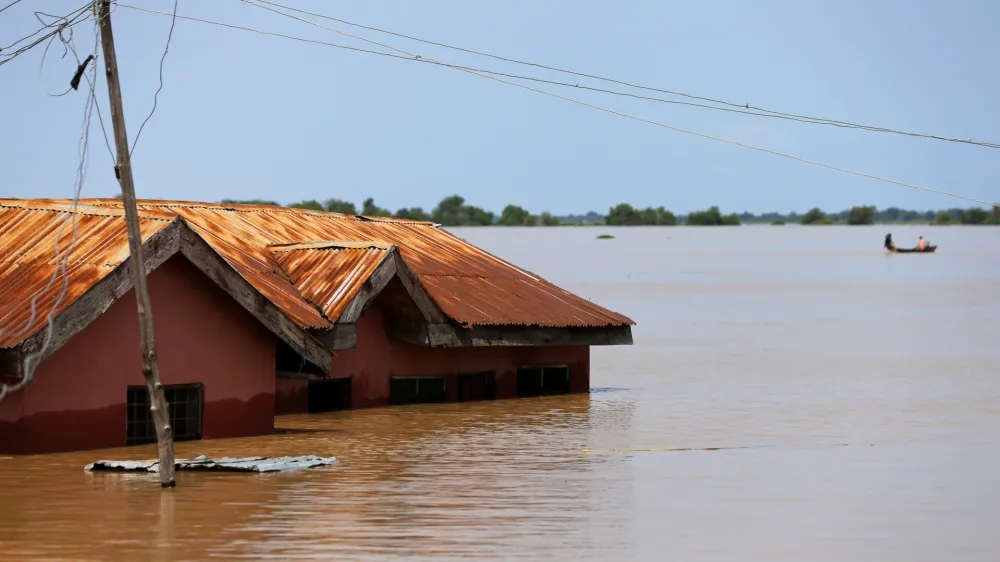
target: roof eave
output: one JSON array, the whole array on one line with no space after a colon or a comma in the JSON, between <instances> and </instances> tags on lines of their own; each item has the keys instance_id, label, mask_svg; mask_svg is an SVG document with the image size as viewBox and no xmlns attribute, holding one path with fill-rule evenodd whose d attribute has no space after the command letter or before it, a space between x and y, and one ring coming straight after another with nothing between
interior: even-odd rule
<instances>
[{"instance_id":1,"label":"roof eave","mask_svg":"<svg viewBox=\"0 0 1000 562\"><path fill-rule=\"evenodd\" d=\"M422 346L435 348L448 347L522 347L533 346L556 347L579 347L621 345L631 345L633 341L631 326L575 327L501 326L477 326L461 327L449 322L427 323L406 319L392 319L387 328L392 338Z\"/></svg>"},{"instance_id":2,"label":"roof eave","mask_svg":"<svg viewBox=\"0 0 1000 562\"><path fill-rule=\"evenodd\" d=\"M279 338L324 372L329 374L332 364L330 351L308 332L294 323L244 279L196 233L188 227L181 217L175 217L168 226L150 237L143 244L146 274L150 273L176 254L182 255ZM23 358L31 356L36 365L48 358L69 341L71 337L83 330L99 317L116 301L132 289L131 260L130 256L94 285L53 319L52 338L46 342L47 330L43 328L26 336L16 347L6 350L0 358L0 376L18 379L24 374Z\"/></svg>"}]
</instances>

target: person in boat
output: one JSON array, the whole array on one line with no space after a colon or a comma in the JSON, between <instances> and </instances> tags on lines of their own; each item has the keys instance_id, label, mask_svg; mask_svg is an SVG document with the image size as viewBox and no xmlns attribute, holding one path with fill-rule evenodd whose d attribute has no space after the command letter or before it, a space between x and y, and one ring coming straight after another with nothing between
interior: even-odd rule
<instances>
[{"instance_id":1,"label":"person in boat","mask_svg":"<svg viewBox=\"0 0 1000 562\"><path fill-rule=\"evenodd\" d=\"M895 247L894 246L891 233L888 233L885 238L884 245L886 249L891 250Z\"/></svg>"},{"instance_id":2,"label":"person in boat","mask_svg":"<svg viewBox=\"0 0 1000 562\"><path fill-rule=\"evenodd\" d=\"M925 250L927 247L927 242L921 235L918 240L917 247L918 250Z\"/></svg>"}]
</instances>

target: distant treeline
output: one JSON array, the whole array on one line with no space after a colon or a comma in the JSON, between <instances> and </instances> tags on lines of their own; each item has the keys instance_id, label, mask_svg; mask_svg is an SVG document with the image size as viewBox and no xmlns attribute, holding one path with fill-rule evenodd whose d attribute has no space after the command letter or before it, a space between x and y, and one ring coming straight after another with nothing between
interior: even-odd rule
<instances>
[{"instance_id":1,"label":"distant treeline","mask_svg":"<svg viewBox=\"0 0 1000 562\"><path fill-rule=\"evenodd\" d=\"M457 194L443 198L429 213L420 207L402 208L394 212L377 205L372 198L366 199L359 208L353 203L338 199L329 199L322 203L316 200L308 200L289 204L288 207L375 217L388 217L413 220L432 221L447 226L488 226L492 225L511 226L554 226L562 223L558 218L547 212L536 215L519 206L507 205L499 216L482 208L466 204L465 199ZM249 204L281 206L278 202L267 200L238 200L226 199L220 202L226 204Z\"/></svg>"},{"instance_id":2,"label":"distant treeline","mask_svg":"<svg viewBox=\"0 0 1000 562\"><path fill-rule=\"evenodd\" d=\"M1000 208L993 207L992 211L977 207L963 209L957 208L935 211L915 211L891 207L880 210L873 206L856 206L851 209L828 214L816 207L802 215L795 213L784 215L773 213L758 215L744 213L740 218L746 223L796 223L806 225L819 225L836 224L859 225L907 223L945 225L952 224L979 225L1000 225Z\"/></svg>"},{"instance_id":3,"label":"distant treeline","mask_svg":"<svg viewBox=\"0 0 1000 562\"><path fill-rule=\"evenodd\" d=\"M316 200L307 200L288 204L287 207L375 217L390 217L404 219L436 222L449 226L482 226L495 224L494 214L481 208L465 204L465 199L457 194L444 198L430 213L420 207L402 208L394 212L377 205L372 198L366 199L359 208L354 203L338 199L329 199L322 203ZM282 206L275 201L263 200L239 200L225 199L220 202L226 204L248 204Z\"/></svg>"},{"instance_id":4,"label":"distant treeline","mask_svg":"<svg viewBox=\"0 0 1000 562\"><path fill-rule=\"evenodd\" d=\"M784 214L775 212L759 214L746 212L740 213L722 214L718 207L714 206L704 211L693 212L687 215L675 215L663 207L638 209L624 203L610 209L603 224L632 226L647 225L660 225L671 226L682 224L693 226L734 226L742 224L763 224L782 225L787 224L818 225L844 224L849 225L862 225L904 223L913 223L942 225L955 224L978 225L1000 225L1000 208L994 207L991 211L978 207L965 209L955 208L937 211L915 211L891 207L880 210L873 206L855 206L848 210L830 213L814 208L803 214L793 213Z\"/></svg>"},{"instance_id":5,"label":"distant treeline","mask_svg":"<svg viewBox=\"0 0 1000 562\"><path fill-rule=\"evenodd\" d=\"M717 206L683 215L676 215L663 207L635 208L625 202L613 207L604 216L594 211L584 215L556 216L548 212L534 214L517 205L507 205L499 215L479 207L468 205L462 196L454 195L443 198L429 213L420 207L401 208L394 212L377 205L372 198L368 198L358 207L353 203L338 199L329 199L324 202L309 200L288 204L287 207L378 217L386 217L437 222L445 226L546 226L569 225L655 226L737 226L743 224L790 224L819 225L832 224L869 225L879 223L914 223L943 225L954 224L979 225L1000 225L1000 208L993 207L992 211L977 207L965 209L955 208L938 211L914 211L891 207L880 210L873 206L855 206L848 210L830 213L815 208L805 213L771 213L755 214L747 212L723 214ZM251 204L281 206L278 202L267 200L240 200L224 199L223 204Z\"/></svg>"}]
</instances>

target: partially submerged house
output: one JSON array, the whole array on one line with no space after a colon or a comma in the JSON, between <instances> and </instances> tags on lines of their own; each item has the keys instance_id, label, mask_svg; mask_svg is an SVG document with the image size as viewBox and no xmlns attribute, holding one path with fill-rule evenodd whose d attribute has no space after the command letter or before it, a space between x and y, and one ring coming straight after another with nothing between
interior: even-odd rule
<instances>
[{"instance_id":1,"label":"partially submerged house","mask_svg":"<svg viewBox=\"0 0 1000 562\"><path fill-rule=\"evenodd\" d=\"M276 207L155 201L138 202L161 372L177 440L253 435L272 432L275 414L427 402L487 399L589 391L589 345L631 344L631 320L564 290L458 238L433 223L346 215ZM0 453L29 453L109 447L155 441L141 369L136 308L125 225L120 200L83 200L73 213L68 201L0 199L0 382L15 384L33 370L32 381L0 401ZM63 271L56 262L56 243L69 254Z\"/></svg>"}]
</instances>

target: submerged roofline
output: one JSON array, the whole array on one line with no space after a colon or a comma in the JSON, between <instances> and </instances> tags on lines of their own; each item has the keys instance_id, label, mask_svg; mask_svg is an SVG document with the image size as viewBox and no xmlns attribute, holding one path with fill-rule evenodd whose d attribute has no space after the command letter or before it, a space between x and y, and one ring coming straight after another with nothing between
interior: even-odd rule
<instances>
[{"instance_id":1,"label":"submerged roofline","mask_svg":"<svg viewBox=\"0 0 1000 562\"><path fill-rule=\"evenodd\" d=\"M460 326L447 316L435 303L394 246L353 297L338 318L332 319L335 327L328 329L315 329L310 332L330 349L352 349L357 347L356 324L393 279L399 279L421 314L422 319L393 317L387 325L387 334L395 339L427 347L564 346L629 345L633 343L631 325L585 327L495 326Z\"/></svg>"},{"instance_id":2,"label":"submerged roofline","mask_svg":"<svg viewBox=\"0 0 1000 562\"><path fill-rule=\"evenodd\" d=\"M300 250L388 250L394 243L408 262L394 256L402 281L421 309L407 312L415 318L422 316L428 324L451 324L466 331L471 326L507 326L518 330L535 326L588 328L636 324L630 319L553 284L535 274L470 243L432 222L380 219L280 207L153 200L138 200L142 210L181 218L248 282L256 287L298 325L309 332L338 331L337 324L350 324L350 318L334 318L359 290L358 283L381 264L368 255L363 266L349 266L352 282L335 293L329 283L339 281L321 269L303 272L322 284L331 299L336 297L336 307L310 301L297 287L287 287L278 272L281 259L274 257ZM81 200L95 210L104 208L120 210L121 201L113 199ZM10 200L19 206L54 205L61 202L53 200ZM365 309L366 296L351 307ZM232 242L229 231L245 240ZM363 219L366 225L354 222Z\"/></svg>"},{"instance_id":3,"label":"submerged roofline","mask_svg":"<svg viewBox=\"0 0 1000 562\"><path fill-rule=\"evenodd\" d=\"M447 317L434 302L419 281L395 246L390 246L385 257L346 305L338 318L330 319L334 324L333 329L315 329L310 331L329 349L352 349L356 347L356 324L369 309L375 300L394 278L399 280L427 323L441 323L447 321Z\"/></svg>"},{"instance_id":4,"label":"submerged roofline","mask_svg":"<svg viewBox=\"0 0 1000 562\"><path fill-rule=\"evenodd\" d=\"M393 318L387 327L390 337L425 347L438 348L471 347L497 347L550 346L561 347L623 345L633 345L631 326L580 327L499 326L457 326L452 323L425 323L409 319Z\"/></svg>"},{"instance_id":5,"label":"submerged roofline","mask_svg":"<svg viewBox=\"0 0 1000 562\"><path fill-rule=\"evenodd\" d=\"M325 373L330 374L332 353L307 331L290 320L269 300L240 275L194 231L178 216L166 227L149 237L143 244L145 261L144 268L148 275L173 256L181 255L265 326L271 333ZM86 328L133 288L132 279L132 256L127 258L54 318L52 324L51 338L46 346L47 328L45 327L28 336L14 348L0 350L0 378L10 382L20 380L23 375L25 357L37 354L35 366L49 358L74 336Z\"/></svg>"}]
</instances>

